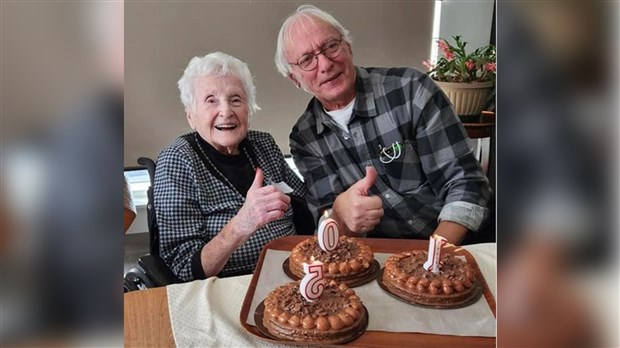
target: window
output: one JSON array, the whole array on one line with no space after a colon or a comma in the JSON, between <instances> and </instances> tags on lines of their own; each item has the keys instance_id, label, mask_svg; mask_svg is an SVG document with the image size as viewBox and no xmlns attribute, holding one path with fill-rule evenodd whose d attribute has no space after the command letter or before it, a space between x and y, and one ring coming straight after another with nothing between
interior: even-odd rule
<instances>
[{"instance_id":1,"label":"window","mask_svg":"<svg viewBox=\"0 0 620 348\"><path fill-rule=\"evenodd\" d=\"M147 169L136 169L134 170L126 170L124 173L127 181L129 185L130 192L131 192L134 204L136 207L141 206L146 206L148 202L147 191L150 186L150 180Z\"/></svg>"}]
</instances>

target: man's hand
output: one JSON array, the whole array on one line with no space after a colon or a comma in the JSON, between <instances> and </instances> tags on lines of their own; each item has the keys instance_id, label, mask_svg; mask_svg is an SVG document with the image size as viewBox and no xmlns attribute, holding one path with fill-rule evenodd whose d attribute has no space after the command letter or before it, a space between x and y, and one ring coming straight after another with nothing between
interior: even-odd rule
<instances>
[{"instance_id":1,"label":"man's hand","mask_svg":"<svg viewBox=\"0 0 620 348\"><path fill-rule=\"evenodd\" d=\"M344 192L339 195L336 199L333 206L333 212L334 216L345 228L345 233L350 234L355 236L359 236L372 230L380 221L384 213L381 198L375 195L369 197L368 192L377 180L377 173L375 167L366 167L366 176L357 182Z\"/></svg>"},{"instance_id":2,"label":"man's hand","mask_svg":"<svg viewBox=\"0 0 620 348\"><path fill-rule=\"evenodd\" d=\"M246 195L246 200L239 212L235 217L240 231L246 235L251 234L268 223L283 217L290 205L290 197L284 194L272 185L262 187L264 177L262 170L258 168L253 182Z\"/></svg>"}]
</instances>

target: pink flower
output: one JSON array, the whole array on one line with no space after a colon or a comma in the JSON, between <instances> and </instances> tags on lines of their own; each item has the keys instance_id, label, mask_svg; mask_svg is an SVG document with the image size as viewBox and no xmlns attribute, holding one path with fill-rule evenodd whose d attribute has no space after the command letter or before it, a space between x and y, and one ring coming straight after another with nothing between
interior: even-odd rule
<instances>
[{"instance_id":1,"label":"pink flower","mask_svg":"<svg viewBox=\"0 0 620 348\"><path fill-rule=\"evenodd\" d=\"M470 59L465 62L465 67L466 65L467 70L471 71L475 69L475 65L473 61Z\"/></svg>"},{"instance_id":2,"label":"pink flower","mask_svg":"<svg viewBox=\"0 0 620 348\"><path fill-rule=\"evenodd\" d=\"M436 81L451 82L461 82L465 83L474 82L496 81L496 53L494 44L480 47L469 53L466 52L465 47L467 43L462 40L462 36L453 36L453 43L442 38L438 38L435 42L438 54L437 60L433 64L427 60L422 62L424 67L428 69L427 75Z\"/></svg>"},{"instance_id":3,"label":"pink flower","mask_svg":"<svg viewBox=\"0 0 620 348\"><path fill-rule=\"evenodd\" d=\"M445 58L449 61L453 60L454 58L454 54L451 50L449 46L445 40L441 39L437 41L439 49L440 49Z\"/></svg>"},{"instance_id":4,"label":"pink flower","mask_svg":"<svg viewBox=\"0 0 620 348\"><path fill-rule=\"evenodd\" d=\"M449 46L445 40L441 39L440 38L437 42L439 49L445 52L445 51L449 51Z\"/></svg>"},{"instance_id":5,"label":"pink flower","mask_svg":"<svg viewBox=\"0 0 620 348\"><path fill-rule=\"evenodd\" d=\"M494 62L492 63L486 63L484 67L484 69L485 71L494 72L496 71L496 63Z\"/></svg>"}]
</instances>

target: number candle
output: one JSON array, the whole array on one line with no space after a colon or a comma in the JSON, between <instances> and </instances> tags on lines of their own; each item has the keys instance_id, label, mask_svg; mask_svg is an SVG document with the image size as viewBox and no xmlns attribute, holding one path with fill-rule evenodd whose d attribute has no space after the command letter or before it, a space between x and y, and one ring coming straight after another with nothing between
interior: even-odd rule
<instances>
[{"instance_id":1,"label":"number candle","mask_svg":"<svg viewBox=\"0 0 620 348\"><path fill-rule=\"evenodd\" d=\"M322 250L327 252L334 250L337 246L339 237L338 224L333 218L328 218L327 211L319 221L319 224L317 232L317 237L319 246Z\"/></svg>"},{"instance_id":2,"label":"number candle","mask_svg":"<svg viewBox=\"0 0 620 348\"><path fill-rule=\"evenodd\" d=\"M309 302L313 302L319 298L322 294L324 290L326 281L323 275L323 263L319 261L315 261L312 259L310 264L303 262L303 268L306 275L302 279L300 283L300 291L303 297Z\"/></svg>"},{"instance_id":3,"label":"number candle","mask_svg":"<svg viewBox=\"0 0 620 348\"><path fill-rule=\"evenodd\" d=\"M432 235L429 241L428 258L426 262L425 262L423 266L425 270L430 271L435 274L439 273L439 265L441 253L441 249L443 245L448 241L440 236Z\"/></svg>"}]
</instances>

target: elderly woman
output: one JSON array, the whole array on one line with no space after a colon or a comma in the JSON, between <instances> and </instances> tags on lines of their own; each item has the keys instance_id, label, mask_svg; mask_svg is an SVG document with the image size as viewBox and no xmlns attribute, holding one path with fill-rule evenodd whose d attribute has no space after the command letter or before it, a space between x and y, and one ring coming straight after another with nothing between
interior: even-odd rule
<instances>
[{"instance_id":1,"label":"elderly woman","mask_svg":"<svg viewBox=\"0 0 620 348\"><path fill-rule=\"evenodd\" d=\"M274 140L268 133L248 130L250 117L258 109L252 77L247 65L235 57L217 51L202 57L193 57L178 83L180 94L192 132L179 137L159 155L155 174L154 197L157 222L159 226L161 256L179 278L186 281L214 276L227 276L252 273L262 247L272 239L295 234L291 202L301 201L306 193L304 185L289 167ZM284 192L286 184L293 192Z\"/></svg>"}]
</instances>

